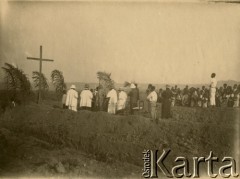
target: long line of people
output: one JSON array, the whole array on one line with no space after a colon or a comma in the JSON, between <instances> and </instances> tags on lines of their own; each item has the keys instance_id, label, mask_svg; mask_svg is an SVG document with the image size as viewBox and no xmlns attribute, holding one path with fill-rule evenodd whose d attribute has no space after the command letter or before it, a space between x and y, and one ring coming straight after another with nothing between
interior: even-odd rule
<instances>
[{"instance_id":1,"label":"long line of people","mask_svg":"<svg viewBox=\"0 0 240 179\"><path fill-rule=\"evenodd\" d=\"M240 85L235 84L233 87L225 84L217 89L217 81L215 80L215 76L214 72L211 76L211 82L209 88L202 86L201 88L197 88L193 87L189 88L188 85L183 89L181 89L176 85L172 88L168 85L166 85L166 89L164 90L160 88L157 94L154 85L149 84L146 93L146 99L147 103L143 104L143 106L147 106L146 112L150 114L153 119L157 119L157 103L162 103L162 111L161 109L162 118L167 118L171 117L170 108L173 106L177 106L200 107L206 108L210 106L223 107L239 107L240 97ZM130 90L123 87L118 89L118 92L112 87L104 98L104 100L100 100L99 96L99 91L98 87L94 90L89 88L87 83L84 88L81 92L79 96L75 85L71 86L67 93L64 94L62 99L63 107L75 111L79 109L90 110L96 111L101 110L106 111L111 114L123 114L128 110L130 114L133 114L135 109L140 109L140 102L144 102L144 98L140 100L139 90L136 83L130 83ZM80 96L80 100L78 99Z\"/></svg>"},{"instance_id":2,"label":"long line of people","mask_svg":"<svg viewBox=\"0 0 240 179\"><path fill-rule=\"evenodd\" d=\"M189 88L188 85L183 89L178 88L176 84L174 88L173 86L171 89L172 94L173 94L171 98L171 106L180 106L197 107L201 107L205 108L210 106L210 89L209 89L204 86L200 87L202 88L197 88L193 87ZM224 85L218 88L216 88L216 96L215 94L216 107L239 107L240 93L240 85L236 84L232 86L227 86L229 85L225 84ZM161 102L162 100L162 94L163 90L159 88L158 97L158 101Z\"/></svg>"},{"instance_id":3,"label":"long line of people","mask_svg":"<svg viewBox=\"0 0 240 179\"><path fill-rule=\"evenodd\" d=\"M130 83L129 89L122 87L116 91L112 86L102 102L99 98L99 92L97 87L95 90L90 89L87 83L84 88L81 92L79 96L76 90L76 86L74 85L71 86L67 93L64 94L62 100L63 108L67 108L71 110L76 111L79 109L96 111L101 110L105 111L111 114L124 114L127 112L133 115L135 110L143 109L144 105L144 100L140 100L140 96L138 86L134 83ZM149 85L147 90L146 99L148 104L150 109L145 111L152 115L150 116L154 119L158 118L157 117L157 102L159 98L158 94L155 90L155 86ZM170 100L172 96L169 86L167 86L166 90L161 94L163 97L163 110L162 117L169 118L170 116L170 104L171 106ZM142 106L139 105L142 103ZM80 100L79 99L80 96Z\"/></svg>"},{"instance_id":4,"label":"long line of people","mask_svg":"<svg viewBox=\"0 0 240 179\"><path fill-rule=\"evenodd\" d=\"M75 111L79 109L86 110L91 110L96 111L102 109L107 112L113 114L114 114L118 111L119 113L123 111L126 107L126 103L128 96L126 92L125 93L124 88L119 88L118 92L113 88L111 88L105 97L104 101L100 102L98 92L98 87L95 89L89 89L89 85L85 83L84 89L80 92L80 96L78 93L75 85L71 85L70 89L66 92L65 90L62 99L62 104L64 109L69 109ZM102 107L99 106L101 105Z\"/></svg>"}]
</instances>

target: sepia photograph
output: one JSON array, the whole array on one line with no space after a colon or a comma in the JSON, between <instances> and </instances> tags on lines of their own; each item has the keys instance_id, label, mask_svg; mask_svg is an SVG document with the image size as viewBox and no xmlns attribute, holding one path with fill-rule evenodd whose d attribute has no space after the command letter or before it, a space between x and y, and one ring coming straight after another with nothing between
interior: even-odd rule
<instances>
[{"instance_id":1,"label":"sepia photograph","mask_svg":"<svg viewBox=\"0 0 240 179\"><path fill-rule=\"evenodd\" d=\"M0 0L0 178L143 178L240 178L240 10L240 0L35 0Z\"/></svg>"}]
</instances>

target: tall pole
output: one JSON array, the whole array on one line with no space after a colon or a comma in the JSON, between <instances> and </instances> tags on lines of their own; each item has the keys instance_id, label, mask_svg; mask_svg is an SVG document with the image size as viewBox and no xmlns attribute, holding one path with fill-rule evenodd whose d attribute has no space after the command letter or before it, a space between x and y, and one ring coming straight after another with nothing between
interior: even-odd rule
<instances>
[{"instance_id":1,"label":"tall pole","mask_svg":"<svg viewBox=\"0 0 240 179\"><path fill-rule=\"evenodd\" d=\"M39 68L40 75L42 72L42 44L40 47L40 61L39 59L40 65L40 70Z\"/></svg>"},{"instance_id":2,"label":"tall pole","mask_svg":"<svg viewBox=\"0 0 240 179\"><path fill-rule=\"evenodd\" d=\"M40 57L39 64L40 62L39 69L40 75L42 74L42 44L40 47ZM41 76L40 76L39 83L38 99L38 101L37 103L39 104L41 99L41 87L42 81L41 80Z\"/></svg>"},{"instance_id":3,"label":"tall pole","mask_svg":"<svg viewBox=\"0 0 240 179\"><path fill-rule=\"evenodd\" d=\"M35 60L39 61L39 71L40 75L39 84L38 95L38 99L37 103L40 103L41 98L42 84L42 80L41 78L42 74L41 76L42 72L42 62L45 61L52 62L55 60L49 59L43 59L42 56L42 44L40 47L40 58L32 57L27 57L28 60Z\"/></svg>"}]
</instances>

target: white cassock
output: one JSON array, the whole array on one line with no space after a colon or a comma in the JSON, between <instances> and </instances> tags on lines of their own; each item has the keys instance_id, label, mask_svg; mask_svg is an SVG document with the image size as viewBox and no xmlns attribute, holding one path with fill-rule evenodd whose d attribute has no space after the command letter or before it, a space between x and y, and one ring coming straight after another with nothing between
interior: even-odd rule
<instances>
[{"instance_id":1,"label":"white cassock","mask_svg":"<svg viewBox=\"0 0 240 179\"><path fill-rule=\"evenodd\" d=\"M156 92L154 91L152 91L147 97L147 98L150 102L151 109L150 107L151 111L151 115L152 119L156 119L157 118L157 114L156 111L157 113L156 108L157 104L155 103L157 103L157 99L158 97Z\"/></svg>"},{"instance_id":2,"label":"white cassock","mask_svg":"<svg viewBox=\"0 0 240 179\"><path fill-rule=\"evenodd\" d=\"M108 113L115 114L116 112L117 97L117 93L116 90L113 89L109 91L107 95L107 98L111 98L109 100L108 109Z\"/></svg>"},{"instance_id":3,"label":"white cassock","mask_svg":"<svg viewBox=\"0 0 240 179\"><path fill-rule=\"evenodd\" d=\"M119 94L119 97L117 105L117 110L120 110L125 109L127 98L127 93L123 91L122 90Z\"/></svg>"},{"instance_id":4,"label":"white cassock","mask_svg":"<svg viewBox=\"0 0 240 179\"><path fill-rule=\"evenodd\" d=\"M234 101L234 106L232 107L239 107L239 105L240 93L236 94L235 97L236 99Z\"/></svg>"},{"instance_id":5,"label":"white cassock","mask_svg":"<svg viewBox=\"0 0 240 179\"><path fill-rule=\"evenodd\" d=\"M216 88L217 84L217 80L215 78L211 78L210 85L210 105L216 106L214 105L216 105L215 102Z\"/></svg>"},{"instance_id":6,"label":"white cassock","mask_svg":"<svg viewBox=\"0 0 240 179\"><path fill-rule=\"evenodd\" d=\"M80 107L92 107L92 101L93 95L91 91L89 90L83 90L80 95L81 100L80 101Z\"/></svg>"},{"instance_id":7,"label":"white cassock","mask_svg":"<svg viewBox=\"0 0 240 179\"><path fill-rule=\"evenodd\" d=\"M75 111L77 111L77 107L78 93L76 90L72 89L70 89L69 91L68 89L66 101L66 107L67 105L69 109Z\"/></svg>"},{"instance_id":8,"label":"white cassock","mask_svg":"<svg viewBox=\"0 0 240 179\"><path fill-rule=\"evenodd\" d=\"M152 91L147 97L147 99L151 102L157 102L157 97L158 99L157 93L154 91Z\"/></svg>"}]
</instances>

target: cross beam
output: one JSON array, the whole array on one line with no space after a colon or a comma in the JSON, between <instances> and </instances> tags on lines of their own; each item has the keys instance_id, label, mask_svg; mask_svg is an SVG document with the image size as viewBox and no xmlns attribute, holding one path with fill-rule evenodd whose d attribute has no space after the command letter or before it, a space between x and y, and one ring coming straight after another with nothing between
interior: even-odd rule
<instances>
[{"instance_id":1,"label":"cross beam","mask_svg":"<svg viewBox=\"0 0 240 179\"><path fill-rule=\"evenodd\" d=\"M41 60L39 59L41 58L30 57L27 57L27 59L33 60ZM41 59L43 62L44 61L53 61L55 60L49 59Z\"/></svg>"},{"instance_id":2,"label":"cross beam","mask_svg":"<svg viewBox=\"0 0 240 179\"><path fill-rule=\"evenodd\" d=\"M53 62L55 60L49 59L43 59L42 56L42 46L40 46L40 58L32 57L27 57L28 60L36 60L40 62L39 71L41 74L42 72L42 62L45 61L49 61Z\"/></svg>"},{"instance_id":3,"label":"cross beam","mask_svg":"<svg viewBox=\"0 0 240 179\"><path fill-rule=\"evenodd\" d=\"M39 67L39 71L41 75L42 73L42 62L45 61L52 62L55 60L49 59L43 59L42 56L42 46L40 46L40 58L32 57L27 57L28 60L36 60L40 62ZM38 100L38 104L40 102L41 96L41 80L39 83L39 87Z\"/></svg>"}]
</instances>

